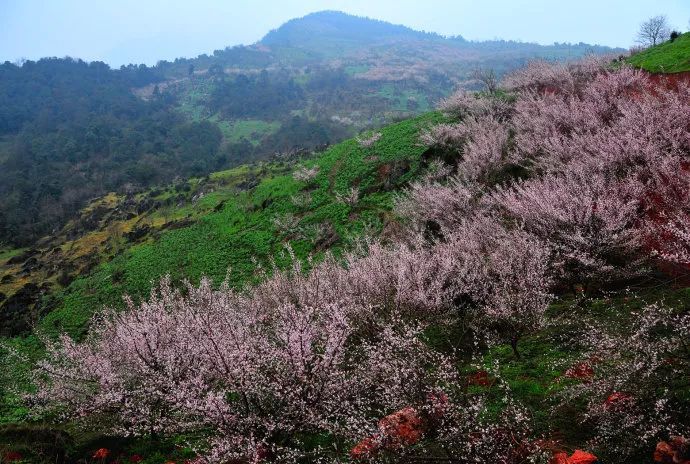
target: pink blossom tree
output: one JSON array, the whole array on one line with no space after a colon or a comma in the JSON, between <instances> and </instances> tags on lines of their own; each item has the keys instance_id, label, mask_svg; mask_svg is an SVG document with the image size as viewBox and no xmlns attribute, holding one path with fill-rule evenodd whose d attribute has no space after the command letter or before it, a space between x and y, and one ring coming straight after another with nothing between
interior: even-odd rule
<instances>
[{"instance_id":1,"label":"pink blossom tree","mask_svg":"<svg viewBox=\"0 0 690 464\"><path fill-rule=\"evenodd\" d=\"M662 303L647 304L641 311L632 314L632 320L613 323L606 327L589 325L581 341L585 349L583 359L596 359L593 377L572 385L563 392L563 404L568 404L577 399L585 401L587 405L583 420L594 427L595 435L590 445L608 458L607 462L627 462L640 453L649 457L656 443L675 435L687 436L690 431L685 420L688 410L683 394L690 385L690 357L687 347L687 338L690 333L690 314L669 307Z\"/></svg>"},{"instance_id":2,"label":"pink blossom tree","mask_svg":"<svg viewBox=\"0 0 690 464\"><path fill-rule=\"evenodd\" d=\"M604 174L590 173L581 168L573 168L565 174L545 176L500 189L487 198L488 204L497 206L523 225L526 229L546 241L554 252L553 261L559 280L567 284L600 282L632 276L640 270L640 262L636 259L641 249L640 237L636 227L640 219L639 208L640 187L635 183L622 183L616 180L608 180Z\"/></svg>"}]
</instances>

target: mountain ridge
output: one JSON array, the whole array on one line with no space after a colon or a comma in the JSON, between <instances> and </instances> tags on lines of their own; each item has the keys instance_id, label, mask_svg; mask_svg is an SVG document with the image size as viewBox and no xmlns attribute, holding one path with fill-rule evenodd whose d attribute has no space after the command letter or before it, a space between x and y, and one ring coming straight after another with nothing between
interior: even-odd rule
<instances>
[{"instance_id":1,"label":"mountain ridge","mask_svg":"<svg viewBox=\"0 0 690 464\"><path fill-rule=\"evenodd\" d=\"M304 40L304 35L329 33L333 37L358 41L376 41L386 39L396 39L400 38L415 39L425 39L429 40L445 38L437 33L418 31L402 24L395 24L385 21L371 18L348 14L344 12L335 10L323 10L306 15L302 17L289 20L277 28L268 32L257 44L267 45L276 44L287 45L285 44L296 45L293 41Z\"/></svg>"}]
</instances>

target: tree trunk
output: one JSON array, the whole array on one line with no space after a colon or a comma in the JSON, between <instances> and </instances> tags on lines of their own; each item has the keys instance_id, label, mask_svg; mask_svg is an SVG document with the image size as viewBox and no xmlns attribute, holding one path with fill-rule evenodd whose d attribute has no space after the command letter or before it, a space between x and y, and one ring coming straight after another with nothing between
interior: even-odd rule
<instances>
[{"instance_id":1,"label":"tree trunk","mask_svg":"<svg viewBox=\"0 0 690 464\"><path fill-rule=\"evenodd\" d=\"M518 346L519 336L515 335L511 337L511 348L512 348L515 359L520 360L521 358L520 354L518 350Z\"/></svg>"}]
</instances>

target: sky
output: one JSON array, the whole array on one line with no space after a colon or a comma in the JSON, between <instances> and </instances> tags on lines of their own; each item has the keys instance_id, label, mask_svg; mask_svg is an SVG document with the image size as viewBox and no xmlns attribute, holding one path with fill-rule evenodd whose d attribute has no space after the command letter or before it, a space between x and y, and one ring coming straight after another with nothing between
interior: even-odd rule
<instances>
[{"instance_id":1,"label":"sky","mask_svg":"<svg viewBox=\"0 0 690 464\"><path fill-rule=\"evenodd\" d=\"M500 38L550 44L554 42L582 42L627 48L634 43L636 33L642 20L663 13L677 30L688 31L690 16L690 0L370 0L0 0L0 62L55 56L72 56L90 61L99 60L116 67L130 63L154 64L160 60L172 60L177 57L192 57L228 46L255 43L266 33L290 19L321 10L337 10L378 19L444 35L460 35L472 40Z\"/></svg>"}]
</instances>

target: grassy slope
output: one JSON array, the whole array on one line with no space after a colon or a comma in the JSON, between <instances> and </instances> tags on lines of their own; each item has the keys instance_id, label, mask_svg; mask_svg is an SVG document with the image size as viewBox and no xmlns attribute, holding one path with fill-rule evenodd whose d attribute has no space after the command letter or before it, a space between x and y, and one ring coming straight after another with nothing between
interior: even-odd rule
<instances>
[{"instance_id":1,"label":"grassy slope","mask_svg":"<svg viewBox=\"0 0 690 464\"><path fill-rule=\"evenodd\" d=\"M690 33L683 34L673 42L666 42L655 47L650 48L631 57L627 60L634 66L639 67L650 72L654 72L673 73L690 71Z\"/></svg>"},{"instance_id":2,"label":"grassy slope","mask_svg":"<svg viewBox=\"0 0 690 464\"><path fill-rule=\"evenodd\" d=\"M156 210L146 214L145 223L159 224L166 215L168 222L189 217L195 221L189 226L152 235L148 240L125 249L110 261L103 255L103 262L88 275L77 279L65 289L50 296L53 310L38 323L38 332L52 337L64 332L78 338L85 333L91 316L103 306L122 306L122 294L129 294L136 299L145 297L156 282L167 273L176 283L186 278L196 283L204 274L219 284L228 274L232 285L239 287L251 282L256 275L256 262L267 267L273 259L279 265L286 263L285 247L288 243L300 258L321 254L323 249L316 236L317 226L330 224L332 241L327 247L337 252L366 230L381 231L390 218L393 195L419 172L423 147L418 145L418 131L443 119L438 113L429 113L382 129L382 138L372 148L363 148L354 140L346 141L305 162L309 166L318 165L319 175L309 184L294 180L291 174L294 168L278 163L250 168L245 166L211 175L209 181L214 189L192 205L188 204L165 211ZM14 394L2 391L3 385L18 381L23 384L29 367L42 353L41 343L35 335L3 340L26 358L21 362L0 356L0 424L22 420L26 412ZM361 192L358 204L353 208L336 200L336 193L345 194L351 186L357 186ZM273 221L290 215L300 221L292 231L279 231ZM259 179L258 185L248 190L237 189L238 185L254 177ZM399 175L388 179L383 173L399 165ZM162 199L173 194L166 189L155 198ZM294 202L300 196L310 196L309 202Z\"/></svg>"},{"instance_id":3,"label":"grassy slope","mask_svg":"<svg viewBox=\"0 0 690 464\"><path fill-rule=\"evenodd\" d=\"M423 148L416 145L418 128L439 120L440 116L433 113L388 127L382 131L383 137L373 148L363 149L353 139L339 144L309 163L319 166L319 174L310 186L294 180L290 172L270 171L253 190L239 193L227 201L220 210L207 214L192 226L163 233L157 241L136 246L102 266L90 277L76 280L65 292L61 304L42 321L41 328L53 332L57 327L77 336L95 309L104 304L117 304L123 292L138 297L145 296L154 282L169 273L176 282L186 277L195 282L204 274L218 284L230 273L229 280L236 287L251 281L255 271L253 260L268 266L270 258L281 262L281 254L288 242L299 258L313 253L315 247L313 226L330 223L340 238L334 245L337 250L368 227L380 230L386 220L393 193L382 189L378 171L380 166L403 160L410 161L409 171L394 182L399 187L412 178L419 169L420 155ZM351 185L358 185L363 197L354 209L336 200L335 193L345 193ZM287 234L276 229L274 219L291 215L299 219L299 228ZM312 202L301 207L295 206L293 198L308 190Z\"/></svg>"}]
</instances>

